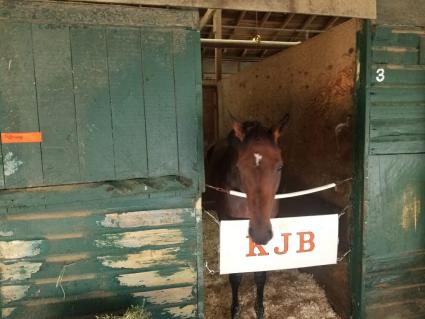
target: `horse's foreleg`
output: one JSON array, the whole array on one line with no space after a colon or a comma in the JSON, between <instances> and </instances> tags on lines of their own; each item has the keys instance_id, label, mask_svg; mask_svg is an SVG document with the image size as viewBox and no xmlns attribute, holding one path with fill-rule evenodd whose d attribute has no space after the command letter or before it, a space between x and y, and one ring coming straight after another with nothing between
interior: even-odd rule
<instances>
[{"instance_id":1,"label":"horse's foreleg","mask_svg":"<svg viewBox=\"0 0 425 319\"><path fill-rule=\"evenodd\" d=\"M264 317L264 308L263 303L264 287L266 282L267 274L266 272L256 272L255 271L254 276L256 287L256 299L255 310L257 317L257 319L263 319Z\"/></svg>"},{"instance_id":2,"label":"horse's foreleg","mask_svg":"<svg viewBox=\"0 0 425 319\"><path fill-rule=\"evenodd\" d=\"M240 308L238 295L238 291L242 278L242 274L236 273L238 274L230 274L229 276L229 280L231 285L232 291L232 299L231 314L231 318L234 319L238 318L240 313Z\"/></svg>"}]
</instances>

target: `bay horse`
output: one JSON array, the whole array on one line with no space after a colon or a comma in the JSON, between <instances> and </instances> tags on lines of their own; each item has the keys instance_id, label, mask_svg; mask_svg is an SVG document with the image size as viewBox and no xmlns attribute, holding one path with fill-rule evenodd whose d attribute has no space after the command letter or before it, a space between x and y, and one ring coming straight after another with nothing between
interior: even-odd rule
<instances>
[{"instance_id":1,"label":"bay horse","mask_svg":"<svg viewBox=\"0 0 425 319\"><path fill-rule=\"evenodd\" d=\"M273 236L270 219L276 217L278 213L278 201L274 198L280 184L283 161L279 141L283 129L290 117L287 113L276 126L269 129L263 126L258 121L250 121L242 123L234 120L232 131L228 134L227 139L218 143L208 151L206 161L206 180L207 184L227 190L236 190L247 194L247 198L241 198L212 190L207 190L205 198L205 208L216 211L220 220L250 219L248 233L254 242L261 245L267 244ZM254 276L256 287L256 298L255 311L258 319L264 318L263 294L266 278L266 272L255 272ZM237 318L240 313L240 308L238 296L238 291L242 278L242 274L230 274L229 279L232 290L231 318Z\"/></svg>"}]
</instances>

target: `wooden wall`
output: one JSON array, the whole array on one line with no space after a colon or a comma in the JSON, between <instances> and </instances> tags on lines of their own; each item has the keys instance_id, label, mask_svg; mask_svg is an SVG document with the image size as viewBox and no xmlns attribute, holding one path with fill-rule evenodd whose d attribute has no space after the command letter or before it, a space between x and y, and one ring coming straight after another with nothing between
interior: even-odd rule
<instances>
[{"instance_id":1,"label":"wooden wall","mask_svg":"<svg viewBox=\"0 0 425 319\"><path fill-rule=\"evenodd\" d=\"M290 123L283 136L283 143L286 176L294 187L313 187L346 178L351 176L351 138L348 133L344 136L340 135L340 146L338 150L335 128L346 121L347 115L352 115L354 82L356 70L355 64L356 46L355 40L357 25L356 20L351 20L333 29L298 46L291 48L243 70L239 73L223 80L220 85L219 114L219 131L222 138L231 128L231 121L227 109L240 120L257 119L267 125L273 125L288 111L291 117ZM346 204L348 192L342 192L338 197L332 192L321 193L329 200L341 206Z\"/></svg>"},{"instance_id":2,"label":"wooden wall","mask_svg":"<svg viewBox=\"0 0 425 319\"><path fill-rule=\"evenodd\" d=\"M202 190L203 178L201 127L201 75L199 33L194 26L197 22L191 11L87 5L68 3L19 2L13 5L0 1L0 124L1 133L42 131L43 141L35 143L7 143L2 139L0 153L4 155L0 165L0 215L0 317L12 319L31 318L72 318L124 310L131 305L144 304L155 318L202 318L202 259L200 194Z\"/></svg>"}]
</instances>

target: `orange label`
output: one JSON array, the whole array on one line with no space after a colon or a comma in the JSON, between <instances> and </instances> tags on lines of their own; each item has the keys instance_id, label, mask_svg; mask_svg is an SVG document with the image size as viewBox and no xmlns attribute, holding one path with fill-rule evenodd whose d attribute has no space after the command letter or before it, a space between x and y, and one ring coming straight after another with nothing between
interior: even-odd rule
<instances>
[{"instance_id":1,"label":"orange label","mask_svg":"<svg viewBox=\"0 0 425 319\"><path fill-rule=\"evenodd\" d=\"M23 132L21 133L1 133L1 140L3 144L22 143L38 143L42 142L42 133L40 132Z\"/></svg>"}]
</instances>

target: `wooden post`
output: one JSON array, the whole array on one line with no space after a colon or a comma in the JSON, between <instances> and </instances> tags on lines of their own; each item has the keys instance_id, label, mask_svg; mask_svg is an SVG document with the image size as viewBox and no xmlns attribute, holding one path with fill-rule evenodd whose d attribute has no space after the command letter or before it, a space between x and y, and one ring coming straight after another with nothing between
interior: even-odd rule
<instances>
[{"instance_id":1,"label":"wooden post","mask_svg":"<svg viewBox=\"0 0 425 319\"><path fill-rule=\"evenodd\" d=\"M222 39L222 11L221 9L217 9L214 13L213 24L214 39ZM221 80L222 76L222 49L220 48L216 48L215 51L215 66L216 80L217 82Z\"/></svg>"}]
</instances>

